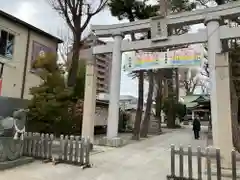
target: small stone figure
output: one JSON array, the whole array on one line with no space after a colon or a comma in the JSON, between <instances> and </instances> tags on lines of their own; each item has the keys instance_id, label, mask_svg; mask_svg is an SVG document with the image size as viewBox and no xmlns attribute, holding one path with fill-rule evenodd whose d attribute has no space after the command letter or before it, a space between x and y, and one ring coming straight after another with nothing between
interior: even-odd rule
<instances>
[{"instance_id":1,"label":"small stone figure","mask_svg":"<svg viewBox=\"0 0 240 180\"><path fill-rule=\"evenodd\" d=\"M13 113L12 117L0 118L0 137L14 137L14 139L18 139L18 137L22 137L20 138L23 139L23 133L25 132L26 114L26 110L22 109L20 109L18 110L13 112Z\"/></svg>"},{"instance_id":2,"label":"small stone figure","mask_svg":"<svg viewBox=\"0 0 240 180\"><path fill-rule=\"evenodd\" d=\"M23 144L23 139L25 130L26 116L26 110L22 109L17 110L13 112L13 113L12 117L8 117L4 118L0 117L0 162L10 161L15 160L21 157Z\"/></svg>"}]
</instances>

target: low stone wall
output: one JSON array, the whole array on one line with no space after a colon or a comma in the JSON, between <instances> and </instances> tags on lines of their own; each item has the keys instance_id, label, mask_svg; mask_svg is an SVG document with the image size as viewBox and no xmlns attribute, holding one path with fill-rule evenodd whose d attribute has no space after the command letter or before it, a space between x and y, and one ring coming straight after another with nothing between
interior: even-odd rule
<instances>
[{"instance_id":1,"label":"low stone wall","mask_svg":"<svg viewBox=\"0 0 240 180\"><path fill-rule=\"evenodd\" d=\"M23 157L23 151L24 141L22 140L15 140L11 137L0 137L0 170L3 170L25 164L32 162L33 162L33 158L29 157Z\"/></svg>"},{"instance_id":2,"label":"low stone wall","mask_svg":"<svg viewBox=\"0 0 240 180\"><path fill-rule=\"evenodd\" d=\"M118 137L110 139L106 137L102 137L102 138L95 140L94 143L96 145L104 146L115 147L121 147L127 144L128 144L128 140L123 138L124 137Z\"/></svg>"}]
</instances>

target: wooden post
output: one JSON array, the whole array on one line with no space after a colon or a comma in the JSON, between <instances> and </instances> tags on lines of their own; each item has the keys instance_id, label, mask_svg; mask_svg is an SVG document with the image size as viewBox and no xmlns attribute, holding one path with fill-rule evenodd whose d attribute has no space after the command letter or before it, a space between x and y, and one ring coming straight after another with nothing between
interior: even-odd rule
<instances>
[{"instance_id":1,"label":"wooden post","mask_svg":"<svg viewBox=\"0 0 240 180\"><path fill-rule=\"evenodd\" d=\"M32 153L33 157L36 157L37 155L36 151L37 147L36 148L37 144L37 138L36 140L37 136L36 138L36 133L33 133L31 138L33 139L33 147L32 145L33 149L32 147Z\"/></svg>"},{"instance_id":2,"label":"wooden post","mask_svg":"<svg viewBox=\"0 0 240 180\"><path fill-rule=\"evenodd\" d=\"M86 140L85 145L85 165L88 166L90 165L90 148L91 144L89 136Z\"/></svg>"},{"instance_id":3,"label":"wooden post","mask_svg":"<svg viewBox=\"0 0 240 180\"><path fill-rule=\"evenodd\" d=\"M209 147L207 148L206 149L206 153L207 167L207 180L211 180L211 162L210 155L210 151Z\"/></svg>"},{"instance_id":4,"label":"wooden post","mask_svg":"<svg viewBox=\"0 0 240 180\"><path fill-rule=\"evenodd\" d=\"M84 148L85 138L82 138L81 141L80 154L80 165L83 165L84 163L84 154L85 146Z\"/></svg>"},{"instance_id":5,"label":"wooden post","mask_svg":"<svg viewBox=\"0 0 240 180\"><path fill-rule=\"evenodd\" d=\"M79 149L80 142L80 138L81 137L77 136L75 138L75 156L74 161L76 164L79 160L79 151L80 147Z\"/></svg>"},{"instance_id":6,"label":"wooden post","mask_svg":"<svg viewBox=\"0 0 240 180\"><path fill-rule=\"evenodd\" d=\"M36 156L37 158L41 157L41 138L40 133L37 133L37 149L36 147L37 151L36 155L38 156Z\"/></svg>"},{"instance_id":7,"label":"wooden post","mask_svg":"<svg viewBox=\"0 0 240 180\"><path fill-rule=\"evenodd\" d=\"M68 135L66 135L64 139L64 151L63 149L64 157L64 161L67 161L68 157Z\"/></svg>"},{"instance_id":8,"label":"wooden post","mask_svg":"<svg viewBox=\"0 0 240 180\"><path fill-rule=\"evenodd\" d=\"M175 177L175 146L173 145L171 145L171 177Z\"/></svg>"},{"instance_id":9,"label":"wooden post","mask_svg":"<svg viewBox=\"0 0 240 180\"><path fill-rule=\"evenodd\" d=\"M50 136L49 150L49 156L51 160L53 159L52 154L52 148L54 137L54 136L52 133Z\"/></svg>"},{"instance_id":10,"label":"wooden post","mask_svg":"<svg viewBox=\"0 0 240 180\"><path fill-rule=\"evenodd\" d=\"M22 154L27 155L28 155L28 148L27 150L28 146L28 137L29 139L28 134L26 131L25 133L24 136L25 134L24 143L24 147L23 151L24 153Z\"/></svg>"},{"instance_id":11,"label":"wooden post","mask_svg":"<svg viewBox=\"0 0 240 180\"><path fill-rule=\"evenodd\" d=\"M183 155L184 153L182 145L180 145L179 152L179 166L180 178L183 178L184 176L184 166Z\"/></svg>"},{"instance_id":12,"label":"wooden post","mask_svg":"<svg viewBox=\"0 0 240 180\"><path fill-rule=\"evenodd\" d=\"M216 149L216 157L217 171L217 180L221 180L221 175L222 177L221 170L221 158L220 149Z\"/></svg>"},{"instance_id":13,"label":"wooden post","mask_svg":"<svg viewBox=\"0 0 240 180\"><path fill-rule=\"evenodd\" d=\"M198 171L198 180L202 180L202 156L201 147L198 147L197 150L197 157Z\"/></svg>"},{"instance_id":14,"label":"wooden post","mask_svg":"<svg viewBox=\"0 0 240 180\"><path fill-rule=\"evenodd\" d=\"M237 180L237 172L236 169L237 171L236 166L236 151L234 150L232 150L232 155L231 153L232 159L232 180Z\"/></svg>"},{"instance_id":15,"label":"wooden post","mask_svg":"<svg viewBox=\"0 0 240 180\"><path fill-rule=\"evenodd\" d=\"M45 157L45 135L43 132L41 135L41 150L40 155L41 153L41 158L44 159Z\"/></svg>"},{"instance_id":16,"label":"wooden post","mask_svg":"<svg viewBox=\"0 0 240 180\"><path fill-rule=\"evenodd\" d=\"M193 175L192 164L192 147L190 146L188 146L188 171L189 179L192 179Z\"/></svg>"},{"instance_id":17,"label":"wooden post","mask_svg":"<svg viewBox=\"0 0 240 180\"><path fill-rule=\"evenodd\" d=\"M27 142L28 140L27 147L28 151L27 149L27 155L30 156L32 156L32 144L33 140L32 133L30 132L28 132L28 137Z\"/></svg>"},{"instance_id":18,"label":"wooden post","mask_svg":"<svg viewBox=\"0 0 240 180\"><path fill-rule=\"evenodd\" d=\"M74 155L73 154L73 146L74 136L72 135L70 136L69 145L69 161L72 162L73 162Z\"/></svg>"},{"instance_id":19,"label":"wooden post","mask_svg":"<svg viewBox=\"0 0 240 180\"><path fill-rule=\"evenodd\" d=\"M45 137L46 138L45 143L45 159L49 160L50 159L49 156L49 144L48 146L50 139L48 132Z\"/></svg>"},{"instance_id":20,"label":"wooden post","mask_svg":"<svg viewBox=\"0 0 240 180\"><path fill-rule=\"evenodd\" d=\"M60 135L60 148L59 161L61 161L65 158L63 157L64 155L64 146L65 144L64 135Z\"/></svg>"}]
</instances>

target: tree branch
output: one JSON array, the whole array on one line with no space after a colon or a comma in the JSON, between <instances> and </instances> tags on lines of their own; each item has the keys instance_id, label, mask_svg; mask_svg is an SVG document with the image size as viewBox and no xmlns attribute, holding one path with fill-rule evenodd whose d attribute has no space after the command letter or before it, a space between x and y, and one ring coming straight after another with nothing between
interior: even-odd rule
<instances>
[{"instance_id":1,"label":"tree branch","mask_svg":"<svg viewBox=\"0 0 240 180\"><path fill-rule=\"evenodd\" d=\"M108 1L106 0L100 0L100 1L99 5L95 11L96 12L91 12L91 8L90 4L86 4L87 8L87 14L86 12L87 17L81 28L82 31L84 31L89 23L92 17L98 13L104 8Z\"/></svg>"},{"instance_id":2,"label":"tree branch","mask_svg":"<svg viewBox=\"0 0 240 180\"><path fill-rule=\"evenodd\" d=\"M51 5L53 8L54 9L61 15L63 15L63 17L66 21L66 22L71 30L74 31L74 27L72 23L69 15L68 10L67 0L48 0Z\"/></svg>"},{"instance_id":3,"label":"tree branch","mask_svg":"<svg viewBox=\"0 0 240 180\"><path fill-rule=\"evenodd\" d=\"M208 1L202 0L198 0L196 1L200 3L200 5L201 5L205 7L205 8L209 8L209 6L207 4Z\"/></svg>"}]
</instances>

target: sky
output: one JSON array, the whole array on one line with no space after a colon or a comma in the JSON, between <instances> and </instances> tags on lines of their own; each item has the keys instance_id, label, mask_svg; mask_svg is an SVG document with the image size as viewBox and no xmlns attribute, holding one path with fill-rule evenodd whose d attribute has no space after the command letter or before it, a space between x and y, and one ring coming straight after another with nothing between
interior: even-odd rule
<instances>
[{"instance_id":1,"label":"sky","mask_svg":"<svg viewBox=\"0 0 240 180\"><path fill-rule=\"evenodd\" d=\"M0 0L0 9L6 12L15 16L20 19L29 23L47 32L57 36L62 36L68 32L67 27L62 17L60 17L58 13L53 10L47 0ZM127 73L122 72L121 81L121 95L130 95L137 96L138 89L137 88L138 84L136 79L134 80L130 77L129 77ZM91 20L90 24L114 24L119 23L118 18L112 17L108 9L104 9L104 10L94 17ZM192 31L197 31L198 28L203 26L195 26ZM145 83L143 88L147 89L147 83ZM85 34L90 30L89 26Z\"/></svg>"}]
</instances>

